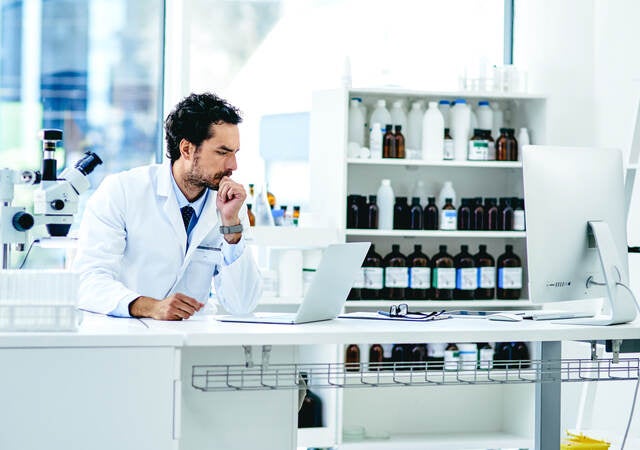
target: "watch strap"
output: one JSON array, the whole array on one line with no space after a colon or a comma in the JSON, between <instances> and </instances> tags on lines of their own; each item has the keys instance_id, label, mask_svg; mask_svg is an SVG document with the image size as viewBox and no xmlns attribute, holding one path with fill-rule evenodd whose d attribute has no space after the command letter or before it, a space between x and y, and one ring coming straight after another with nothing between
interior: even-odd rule
<instances>
[{"instance_id":1,"label":"watch strap","mask_svg":"<svg viewBox=\"0 0 640 450\"><path fill-rule=\"evenodd\" d=\"M243 230L243 226L241 223L236 225L230 226L220 226L219 229L220 233L224 235L226 234L230 234L241 233Z\"/></svg>"}]
</instances>

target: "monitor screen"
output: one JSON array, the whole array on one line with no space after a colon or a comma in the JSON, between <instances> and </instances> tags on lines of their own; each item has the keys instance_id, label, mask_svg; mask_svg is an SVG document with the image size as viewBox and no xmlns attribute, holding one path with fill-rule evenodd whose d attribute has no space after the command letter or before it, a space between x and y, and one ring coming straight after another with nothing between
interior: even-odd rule
<instances>
[{"instance_id":1,"label":"monitor screen","mask_svg":"<svg viewBox=\"0 0 640 450\"><path fill-rule=\"evenodd\" d=\"M532 304L603 298L607 308L612 300L622 316L616 319L617 324L635 319L636 312L634 300L621 283L629 287L626 221L622 156L620 150L547 146L526 146L523 150L523 173L527 242L529 293ZM604 250L604 267L608 267L608 286L601 256ZM597 222L593 227L588 222ZM588 283L589 279L599 284Z\"/></svg>"}]
</instances>

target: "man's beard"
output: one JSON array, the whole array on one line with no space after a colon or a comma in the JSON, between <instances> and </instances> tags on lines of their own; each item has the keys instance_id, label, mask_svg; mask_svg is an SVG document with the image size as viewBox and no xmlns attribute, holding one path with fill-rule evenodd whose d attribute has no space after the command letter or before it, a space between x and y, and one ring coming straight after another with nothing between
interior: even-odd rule
<instances>
[{"instance_id":1,"label":"man's beard","mask_svg":"<svg viewBox=\"0 0 640 450\"><path fill-rule=\"evenodd\" d=\"M199 188L208 188L214 190L218 190L221 179L226 176L230 177L232 175L232 171L228 171L218 172L211 176L207 176L202 173L199 167L196 163L190 172L186 174L184 179L186 183Z\"/></svg>"}]
</instances>

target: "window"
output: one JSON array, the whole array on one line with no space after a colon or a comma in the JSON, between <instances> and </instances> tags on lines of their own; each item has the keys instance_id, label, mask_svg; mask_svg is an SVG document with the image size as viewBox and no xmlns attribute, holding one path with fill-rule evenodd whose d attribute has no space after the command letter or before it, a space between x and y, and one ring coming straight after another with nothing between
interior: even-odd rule
<instances>
[{"instance_id":1,"label":"window","mask_svg":"<svg viewBox=\"0 0 640 450\"><path fill-rule=\"evenodd\" d=\"M243 151L239 163L238 176L243 183L262 182L265 172L270 174L269 184L278 201L284 204L299 200L300 192L308 192L308 188L299 184L308 167L298 162L269 160L267 169L258 149L263 147L260 130L265 117L310 111L313 90L340 87L345 73L345 57L349 59L352 85L358 87L392 85L423 90L457 90L461 74L472 77L496 64L502 64L504 40L504 0L413 1L409 0L322 0L270 1L242 0L230 1L192 0L185 14L185 28L188 32L185 51L188 56L187 86L194 91L212 90L226 97L246 113L241 138Z\"/></svg>"}]
</instances>

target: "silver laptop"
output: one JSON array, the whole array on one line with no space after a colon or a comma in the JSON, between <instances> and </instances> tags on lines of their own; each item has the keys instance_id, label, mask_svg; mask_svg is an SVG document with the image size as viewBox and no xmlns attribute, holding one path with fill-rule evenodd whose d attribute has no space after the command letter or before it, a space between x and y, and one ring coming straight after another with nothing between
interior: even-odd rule
<instances>
[{"instance_id":1,"label":"silver laptop","mask_svg":"<svg viewBox=\"0 0 640 450\"><path fill-rule=\"evenodd\" d=\"M324 251L321 261L310 286L302 301L297 313L280 314L270 313L256 313L244 316L232 316L228 315L215 317L218 321L227 322L262 323L281 324L297 324L329 320L337 317L340 313L350 290L353 286L364 259L370 246L370 242L360 242L329 245Z\"/></svg>"}]
</instances>

